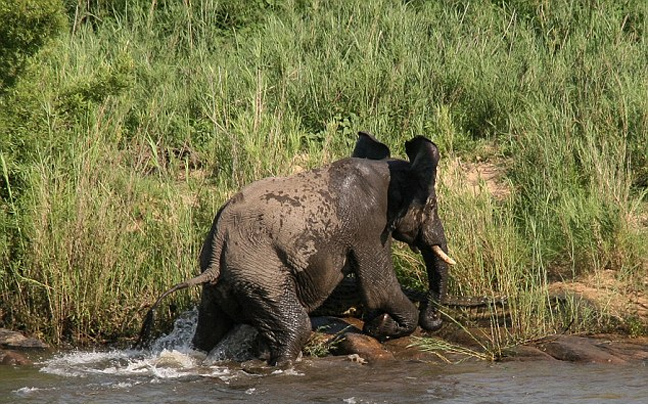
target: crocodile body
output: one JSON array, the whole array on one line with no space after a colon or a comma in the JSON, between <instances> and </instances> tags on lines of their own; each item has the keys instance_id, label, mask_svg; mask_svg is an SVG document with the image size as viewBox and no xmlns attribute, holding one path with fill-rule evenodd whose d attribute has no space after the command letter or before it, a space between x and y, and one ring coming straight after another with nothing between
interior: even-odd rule
<instances>
[{"instance_id":1,"label":"crocodile body","mask_svg":"<svg viewBox=\"0 0 648 404\"><path fill-rule=\"evenodd\" d=\"M363 312L363 304L356 280L354 276L346 276L340 283L324 303L310 314L312 316L340 316L344 315L353 316L360 316ZM487 307L495 305L506 305L506 298L477 297L447 296L444 302L441 302L441 306L456 308L470 308ZM413 302L417 304L425 301L427 294L423 291L411 288L402 287L403 293Z\"/></svg>"}]
</instances>

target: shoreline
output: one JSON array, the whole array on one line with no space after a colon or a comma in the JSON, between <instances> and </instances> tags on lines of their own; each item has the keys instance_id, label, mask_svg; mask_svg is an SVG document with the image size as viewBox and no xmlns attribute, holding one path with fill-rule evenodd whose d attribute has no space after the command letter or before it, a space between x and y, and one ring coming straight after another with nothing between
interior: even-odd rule
<instances>
[{"instance_id":1,"label":"shoreline","mask_svg":"<svg viewBox=\"0 0 648 404\"><path fill-rule=\"evenodd\" d=\"M425 335L418 329L413 335L383 342L383 343L361 332L361 321L351 318L317 317L315 321L320 329L328 327L326 331L314 331L304 351L315 344L327 345L329 350L325 355L310 355L311 358L324 357L346 357L350 360L363 364L390 361L412 361L436 364L451 364L469 361L513 362L534 361L554 361L619 365L637 363L648 363L648 336L634 337L618 333L596 334L566 334L547 336L538 340L502 348L498 355L488 358L490 354L476 344L460 344L458 340L437 335ZM0 328L0 365L22 366L34 364L29 358L32 353L56 350L43 342L14 331ZM426 349L419 344L422 338L438 339L440 348L445 344L446 349ZM97 345L105 348L110 345Z\"/></svg>"},{"instance_id":2,"label":"shoreline","mask_svg":"<svg viewBox=\"0 0 648 404\"><path fill-rule=\"evenodd\" d=\"M343 355L362 358L368 362L391 360L412 360L443 364L461 362L471 360L499 362L541 360L553 360L578 363L601 363L618 364L648 362L648 336L640 336L634 337L618 333L598 334L567 334L551 335L531 341L507 347L501 347L497 353L489 352L484 345L464 329L454 333L446 328L431 334L422 333L419 328L413 335L379 343L376 339L361 333L362 325L361 321L356 319L324 318L319 321L319 327L328 327L325 332L314 332L311 341L317 339L322 343L333 346L332 355ZM420 344L423 337L429 341L438 340L438 349L431 349L431 344ZM478 329L486 336L488 329Z\"/></svg>"}]
</instances>

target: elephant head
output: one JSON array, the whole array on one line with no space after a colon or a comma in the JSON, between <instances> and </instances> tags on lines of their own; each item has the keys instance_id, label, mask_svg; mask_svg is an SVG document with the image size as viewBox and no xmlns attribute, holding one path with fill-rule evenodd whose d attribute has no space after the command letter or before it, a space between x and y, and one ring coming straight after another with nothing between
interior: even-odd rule
<instances>
[{"instance_id":1,"label":"elephant head","mask_svg":"<svg viewBox=\"0 0 648 404\"><path fill-rule=\"evenodd\" d=\"M388 193L388 221L383 236L384 240L390 236L397 240L407 243L413 251L421 253L425 263L428 277L429 289L427 299L420 307L419 324L423 329L432 331L440 328L442 322L436 307L445 299L447 291L448 265L454 265L455 261L447 255L447 242L442 222L439 217L435 186L437 168L440 157L437 146L425 137L418 135L404 145L409 161L390 158L389 148L375 139L372 135L360 131L353 157L383 160L388 164L390 177Z\"/></svg>"}]
</instances>

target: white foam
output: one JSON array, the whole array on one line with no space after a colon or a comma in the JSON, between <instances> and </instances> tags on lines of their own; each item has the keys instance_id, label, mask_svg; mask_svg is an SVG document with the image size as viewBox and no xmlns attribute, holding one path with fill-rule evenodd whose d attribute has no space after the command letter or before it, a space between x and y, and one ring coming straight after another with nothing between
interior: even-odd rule
<instances>
[{"instance_id":1,"label":"white foam","mask_svg":"<svg viewBox=\"0 0 648 404\"><path fill-rule=\"evenodd\" d=\"M139 384L140 383L134 382L120 382L109 385L114 389L127 389Z\"/></svg>"},{"instance_id":2,"label":"white foam","mask_svg":"<svg viewBox=\"0 0 648 404\"><path fill-rule=\"evenodd\" d=\"M105 352L75 352L58 355L44 363L40 371L46 373L70 377L86 377L90 375L102 375L129 376L148 375L163 379L183 377L198 373L198 368L204 355L194 351L186 352L165 349L158 353L145 353L141 351L132 351L116 350Z\"/></svg>"},{"instance_id":3,"label":"white foam","mask_svg":"<svg viewBox=\"0 0 648 404\"><path fill-rule=\"evenodd\" d=\"M160 352L164 350L177 350L183 352L188 352L192 351L191 346L191 340L196 330L198 313L196 308L184 313L174 322L174 327L171 333L162 336L152 343L151 350L153 352Z\"/></svg>"},{"instance_id":4,"label":"white foam","mask_svg":"<svg viewBox=\"0 0 648 404\"><path fill-rule=\"evenodd\" d=\"M11 392L20 396L27 396L35 392L44 391L52 391L57 390L59 389L55 387L49 388L27 387L22 387L22 388L15 390Z\"/></svg>"},{"instance_id":5,"label":"white foam","mask_svg":"<svg viewBox=\"0 0 648 404\"><path fill-rule=\"evenodd\" d=\"M305 373L297 371L297 370L292 367L285 369L279 369L272 371L271 375L277 375L296 376L305 376Z\"/></svg>"},{"instance_id":6,"label":"white foam","mask_svg":"<svg viewBox=\"0 0 648 404\"><path fill-rule=\"evenodd\" d=\"M90 351L75 351L63 353L41 363L41 372L68 377L87 377L93 375L136 376L148 376L161 379L173 379L201 373L200 366L206 355L190 349L190 342L195 329L197 314L195 309L182 315L176 321L172 332L157 339L150 350L136 350L128 349L124 350Z\"/></svg>"},{"instance_id":7,"label":"white foam","mask_svg":"<svg viewBox=\"0 0 648 404\"><path fill-rule=\"evenodd\" d=\"M128 378L128 380L116 380L112 383L118 388L128 388L133 379L150 378L146 382L154 383L166 379L175 379L187 377L206 377L217 378L225 382L237 377L249 374L242 370L233 372L224 365L223 361L231 360L242 361L250 358L254 349L254 343L257 333L252 327L242 326L234 328L208 356L200 352L191 349L191 340L195 331L197 320L197 313L195 309L182 315L176 321L172 332L157 339L148 350L138 350L74 351L59 354L41 363L41 372L67 377L84 378L105 375ZM302 375L295 371L287 370L286 374ZM144 382L140 380L135 383Z\"/></svg>"},{"instance_id":8,"label":"white foam","mask_svg":"<svg viewBox=\"0 0 648 404\"><path fill-rule=\"evenodd\" d=\"M107 369L116 368L121 363L129 363L131 356L128 351L113 350L104 352L90 351L91 352L76 351L60 354L44 362L44 366L39 370L42 372L61 376L78 377L85 377L89 374L103 373Z\"/></svg>"}]
</instances>

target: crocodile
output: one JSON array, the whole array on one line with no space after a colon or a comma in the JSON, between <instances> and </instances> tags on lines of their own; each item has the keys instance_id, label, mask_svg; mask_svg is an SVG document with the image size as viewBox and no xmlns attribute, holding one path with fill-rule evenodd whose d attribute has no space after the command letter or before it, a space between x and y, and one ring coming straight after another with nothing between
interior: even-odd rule
<instances>
[{"instance_id":1,"label":"crocodile","mask_svg":"<svg viewBox=\"0 0 648 404\"><path fill-rule=\"evenodd\" d=\"M355 276L351 275L347 275L334 290L330 296L316 309L310 314L312 317L321 316L344 316L361 317L364 310L362 299L360 294ZM489 307L498 305L501 306L506 306L508 300L504 297L474 296L446 296L445 300L439 306L456 309ZM401 286L404 293L413 303L418 304L426 300L427 296L427 292L417 289Z\"/></svg>"}]
</instances>

